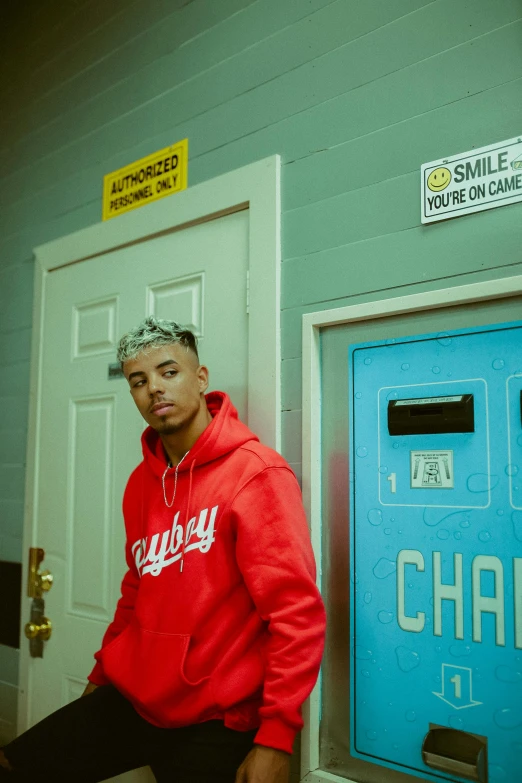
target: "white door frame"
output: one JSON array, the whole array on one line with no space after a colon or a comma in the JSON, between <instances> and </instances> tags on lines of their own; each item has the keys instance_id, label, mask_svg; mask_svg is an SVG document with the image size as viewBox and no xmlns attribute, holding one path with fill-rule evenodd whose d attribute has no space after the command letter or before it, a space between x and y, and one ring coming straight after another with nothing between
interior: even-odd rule
<instances>
[{"instance_id":1,"label":"white door frame","mask_svg":"<svg viewBox=\"0 0 522 783\"><path fill-rule=\"evenodd\" d=\"M197 185L173 196L63 237L35 248L32 349L23 542L22 607L28 607L25 591L27 580L27 547L43 545L33 539L37 489L37 424L40 419L41 366L45 285L47 276L53 270L166 234L243 210L248 210L249 222L249 345L248 392L248 424L265 444L280 451L281 444L280 341L280 156L272 156ZM20 674L18 708L18 732L25 730L30 663L28 645L23 637L20 652ZM222 305L226 311L226 295Z\"/></svg>"},{"instance_id":2,"label":"white door frame","mask_svg":"<svg viewBox=\"0 0 522 783\"><path fill-rule=\"evenodd\" d=\"M321 590L321 519L322 515L321 500L321 379L320 334L321 328L425 310L436 309L510 297L522 293L522 275L437 290L304 314L302 320L302 463L303 475L302 484L303 498L311 529L312 542L318 567L318 585ZM302 734L301 779L307 783L355 783L346 779L319 769L320 683L320 678L303 710L305 724Z\"/></svg>"}]
</instances>

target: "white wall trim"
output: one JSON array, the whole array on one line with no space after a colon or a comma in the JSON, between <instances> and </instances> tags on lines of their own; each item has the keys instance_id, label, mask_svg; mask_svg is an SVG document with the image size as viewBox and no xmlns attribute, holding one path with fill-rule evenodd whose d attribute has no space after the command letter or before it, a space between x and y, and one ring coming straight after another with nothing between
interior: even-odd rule
<instances>
[{"instance_id":1,"label":"white wall trim","mask_svg":"<svg viewBox=\"0 0 522 783\"><path fill-rule=\"evenodd\" d=\"M312 542L318 567L318 585L321 590L321 565L322 561L321 538L321 388L320 329L330 326L458 305L510 297L522 293L522 275L463 285L410 295L304 314L302 320L302 465L303 471L302 484L303 498L310 525ZM304 726L302 736L301 779L307 783L351 783L345 779L319 769L320 681L303 709Z\"/></svg>"},{"instance_id":2,"label":"white wall trim","mask_svg":"<svg viewBox=\"0 0 522 783\"><path fill-rule=\"evenodd\" d=\"M281 406L280 275L281 267L280 230L281 208L280 177L280 156L272 156L196 185L170 197L39 246L34 250L35 258L32 347L27 462L25 489L24 544L22 584L22 627L28 619L28 601L25 594L27 575L27 547L43 545L33 539L37 468L35 457L38 451L36 422L39 418L42 343L44 338L42 321L43 313L42 304L47 276L55 269L106 253L166 232L181 230L197 223L242 210L248 210L250 291L249 318L248 424L266 445L281 451ZM18 715L18 732L25 730L29 681L33 671L28 654L28 644L23 637L20 654L20 673ZM222 301L226 312L226 295Z\"/></svg>"}]
</instances>

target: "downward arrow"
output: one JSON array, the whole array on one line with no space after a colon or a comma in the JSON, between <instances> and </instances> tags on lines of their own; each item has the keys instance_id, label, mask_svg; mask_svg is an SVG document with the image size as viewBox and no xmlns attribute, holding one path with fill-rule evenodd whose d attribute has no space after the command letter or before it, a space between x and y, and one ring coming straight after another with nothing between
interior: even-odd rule
<instances>
[{"instance_id":1,"label":"downward arrow","mask_svg":"<svg viewBox=\"0 0 522 783\"><path fill-rule=\"evenodd\" d=\"M442 693L433 692L433 694L455 709L462 709L480 705L483 703L472 699L472 669L443 663L442 666Z\"/></svg>"}]
</instances>

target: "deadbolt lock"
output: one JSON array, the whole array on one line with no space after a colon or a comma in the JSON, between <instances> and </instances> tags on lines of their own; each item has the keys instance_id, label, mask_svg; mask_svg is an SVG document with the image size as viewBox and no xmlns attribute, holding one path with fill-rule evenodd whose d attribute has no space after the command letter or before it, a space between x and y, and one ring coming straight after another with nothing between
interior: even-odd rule
<instances>
[{"instance_id":1,"label":"deadbolt lock","mask_svg":"<svg viewBox=\"0 0 522 783\"><path fill-rule=\"evenodd\" d=\"M29 639L39 639L46 642L51 637L52 629L51 621L46 617L42 617L42 621L40 625L33 622L30 622L25 625L25 636Z\"/></svg>"},{"instance_id":2,"label":"deadbolt lock","mask_svg":"<svg viewBox=\"0 0 522 783\"><path fill-rule=\"evenodd\" d=\"M53 576L49 570L45 570L36 575L39 579L41 588L45 593L51 589L53 582Z\"/></svg>"},{"instance_id":3,"label":"deadbolt lock","mask_svg":"<svg viewBox=\"0 0 522 783\"><path fill-rule=\"evenodd\" d=\"M29 553L29 562L27 592L28 596L34 598L40 598L43 592L47 592L51 589L53 582L53 577L49 570L45 570L41 572L38 569L44 557L44 550L40 548L30 548Z\"/></svg>"}]
</instances>

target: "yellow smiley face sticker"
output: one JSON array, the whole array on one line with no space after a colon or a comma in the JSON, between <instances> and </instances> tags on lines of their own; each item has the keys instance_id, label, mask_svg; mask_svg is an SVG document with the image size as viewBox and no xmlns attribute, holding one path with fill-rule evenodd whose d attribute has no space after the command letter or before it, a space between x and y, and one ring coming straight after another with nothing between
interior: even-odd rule
<instances>
[{"instance_id":1,"label":"yellow smiley face sticker","mask_svg":"<svg viewBox=\"0 0 522 783\"><path fill-rule=\"evenodd\" d=\"M443 190L451 183L451 172L445 167L439 167L430 173L427 182L428 187L431 191L438 192Z\"/></svg>"}]
</instances>

